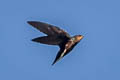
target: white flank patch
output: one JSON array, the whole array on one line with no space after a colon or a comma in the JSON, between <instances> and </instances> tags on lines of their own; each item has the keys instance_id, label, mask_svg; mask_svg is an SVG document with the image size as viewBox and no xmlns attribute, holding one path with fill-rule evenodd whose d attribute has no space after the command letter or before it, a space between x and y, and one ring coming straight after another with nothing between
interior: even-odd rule
<instances>
[{"instance_id":1,"label":"white flank patch","mask_svg":"<svg viewBox=\"0 0 120 80\"><path fill-rule=\"evenodd\" d=\"M66 48L63 53L62 52L61 57L63 57L66 51Z\"/></svg>"}]
</instances>

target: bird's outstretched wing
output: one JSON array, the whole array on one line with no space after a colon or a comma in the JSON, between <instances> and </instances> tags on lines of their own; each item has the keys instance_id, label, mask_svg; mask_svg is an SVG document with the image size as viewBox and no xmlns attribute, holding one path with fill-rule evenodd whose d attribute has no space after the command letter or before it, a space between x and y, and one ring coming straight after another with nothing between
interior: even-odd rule
<instances>
[{"instance_id":1,"label":"bird's outstretched wing","mask_svg":"<svg viewBox=\"0 0 120 80\"><path fill-rule=\"evenodd\" d=\"M58 61L69 53L75 46L75 45L79 44L77 43L79 42L75 43L72 45L67 44L70 46L66 47L65 46L65 45L60 46L60 49L56 56L56 57L53 63L51 64L53 65ZM71 46L70 47L70 48L67 47Z\"/></svg>"},{"instance_id":2,"label":"bird's outstretched wing","mask_svg":"<svg viewBox=\"0 0 120 80\"><path fill-rule=\"evenodd\" d=\"M58 61L65 56L66 52L65 50L66 49L60 48L59 52L57 54L55 59L52 64L53 65Z\"/></svg>"},{"instance_id":3,"label":"bird's outstretched wing","mask_svg":"<svg viewBox=\"0 0 120 80\"><path fill-rule=\"evenodd\" d=\"M48 35L48 36L55 35L62 35L67 37L71 37L70 36L68 33L61 29L57 27L46 23L35 21L28 21L29 24L36 28L40 31Z\"/></svg>"},{"instance_id":4,"label":"bird's outstretched wing","mask_svg":"<svg viewBox=\"0 0 120 80\"><path fill-rule=\"evenodd\" d=\"M56 36L42 36L44 37L40 37L32 39L32 41L45 44L52 45L59 45L63 40Z\"/></svg>"}]
</instances>

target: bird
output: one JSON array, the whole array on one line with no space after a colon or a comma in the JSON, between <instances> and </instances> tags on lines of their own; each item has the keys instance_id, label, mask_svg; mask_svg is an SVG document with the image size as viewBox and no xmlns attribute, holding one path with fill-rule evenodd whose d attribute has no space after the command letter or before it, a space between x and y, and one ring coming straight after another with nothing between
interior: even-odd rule
<instances>
[{"instance_id":1,"label":"bird","mask_svg":"<svg viewBox=\"0 0 120 80\"><path fill-rule=\"evenodd\" d=\"M69 34L70 33L68 33L62 29L58 27L44 22L36 21L27 21L28 25L29 24L40 31L41 32L45 34L46 34L46 36L38 37L31 40L38 43L40 43L50 45L54 45L59 46L60 50L58 52L55 59L54 60L52 64L53 65L58 61L61 59L71 51L83 38L85 36L81 35L76 35L71 37Z\"/></svg>"}]
</instances>

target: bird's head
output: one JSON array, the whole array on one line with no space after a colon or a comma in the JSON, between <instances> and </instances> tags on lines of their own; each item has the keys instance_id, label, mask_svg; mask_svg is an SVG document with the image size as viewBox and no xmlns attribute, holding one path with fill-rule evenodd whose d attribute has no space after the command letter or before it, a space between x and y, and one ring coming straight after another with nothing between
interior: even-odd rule
<instances>
[{"instance_id":1,"label":"bird's head","mask_svg":"<svg viewBox=\"0 0 120 80\"><path fill-rule=\"evenodd\" d=\"M84 36L80 35L75 35L74 38L75 38L75 42L79 42L82 38L83 39Z\"/></svg>"}]
</instances>

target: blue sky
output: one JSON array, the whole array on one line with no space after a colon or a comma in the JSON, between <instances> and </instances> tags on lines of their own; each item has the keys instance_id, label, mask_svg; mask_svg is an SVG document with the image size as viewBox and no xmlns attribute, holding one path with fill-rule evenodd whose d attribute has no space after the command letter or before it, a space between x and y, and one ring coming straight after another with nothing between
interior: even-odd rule
<instances>
[{"instance_id":1,"label":"blue sky","mask_svg":"<svg viewBox=\"0 0 120 80\"><path fill-rule=\"evenodd\" d=\"M0 80L120 80L120 35L120 1L118 0L18 0L20 1L14 0L1 0L0 3L0 60ZM48 23L58 26L63 29L70 33L72 36L78 34L84 35L84 39L75 47L73 51L53 66L51 65L59 49L57 46L50 46L36 43L31 41L31 39L44 35L44 34L35 29L26 23L26 22L31 20L47 22Z\"/></svg>"}]
</instances>

